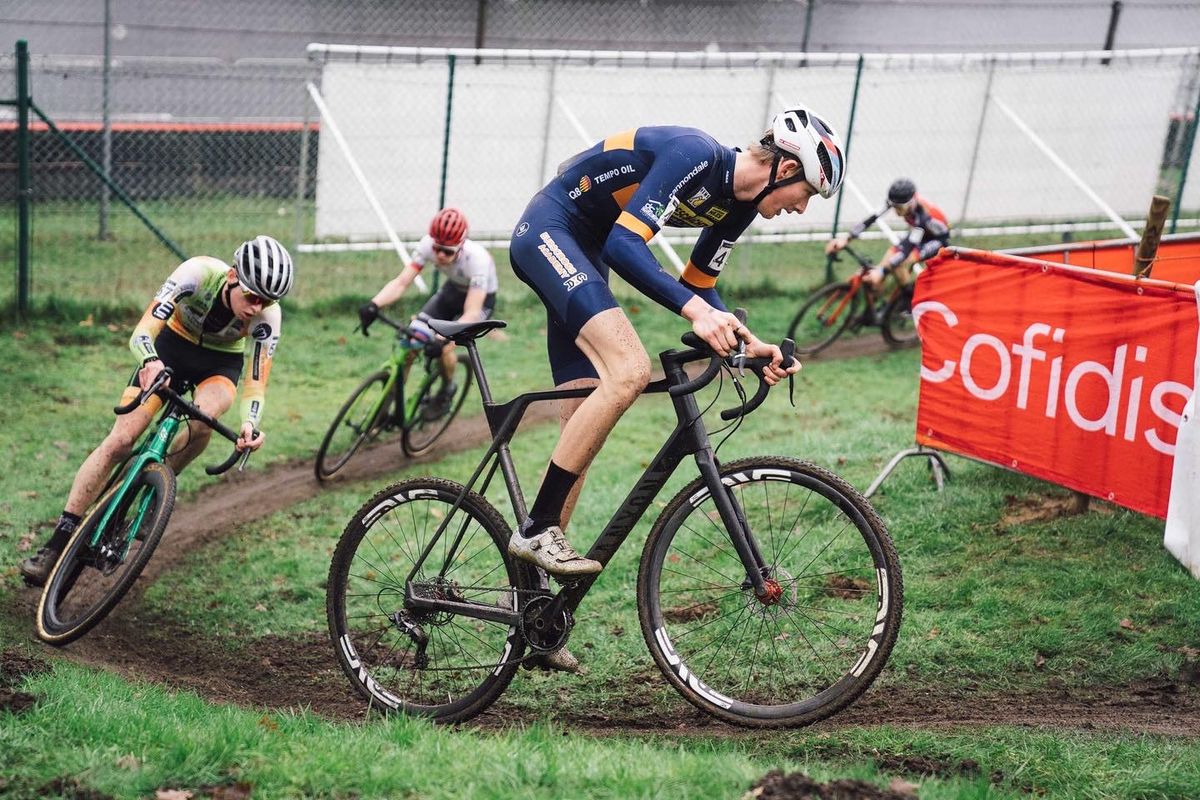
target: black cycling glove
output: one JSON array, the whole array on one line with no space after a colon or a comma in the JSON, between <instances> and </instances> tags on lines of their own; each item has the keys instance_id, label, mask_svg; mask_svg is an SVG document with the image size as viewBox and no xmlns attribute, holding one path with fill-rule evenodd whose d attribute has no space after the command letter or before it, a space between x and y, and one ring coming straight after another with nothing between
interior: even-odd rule
<instances>
[{"instance_id":1,"label":"black cycling glove","mask_svg":"<svg viewBox=\"0 0 1200 800\"><path fill-rule=\"evenodd\" d=\"M364 335L367 335L367 329L378 318L379 307L373 300L359 307L358 312L361 329Z\"/></svg>"}]
</instances>

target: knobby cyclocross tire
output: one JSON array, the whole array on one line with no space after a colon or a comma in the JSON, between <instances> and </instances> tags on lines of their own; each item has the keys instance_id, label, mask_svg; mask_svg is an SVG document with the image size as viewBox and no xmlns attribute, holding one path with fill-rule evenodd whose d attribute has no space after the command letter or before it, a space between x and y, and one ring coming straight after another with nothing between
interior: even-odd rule
<instances>
[{"instance_id":1,"label":"knobby cyclocross tire","mask_svg":"<svg viewBox=\"0 0 1200 800\"><path fill-rule=\"evenodd\" d=\"M826 348L836 340L852 322L861 316L863 307L861 289L847 299L852 287L847 280L826 285L813 293L799 309L792 321L787 334L796 344L796 353L802 355L813 355Z\"/></svg>"},{"instance_id":2,"label":"knobby cyclocross tire","mask_svg":"<svg viewBox=\"0 0 1200 800\"><path fill-rule=\"evenodd\" d=\"M856 700L880 673L895 643L901 622L903 586L899 560L884 524L866 500L841 478L808 462L782 457L757 457L723 464L720 477L742 509L755 542L768 566L768 585L777 594L765 602L757 598L703 480L693 481L673 498L653 526L642 554L636 596L643 635L656 663L673 687L698 708L727 721L748 727L784 727L805 725L827 718Z\"/></svg>"},{"instance_id":3,"label":"knobby cyclocross tire","mask_svg":"<svg viewBox=\"0 0 1200 800\"><path fill-rule=\"evenodd\" d=\"M912 317L911 305L912 295L912 286L899 289L895 297L887 304L881 325L883 338L891 345L895 347L903 347L915 344L918 340L918 333Z\"/></svg>"},{"instance_id":4,"label":"knobby cyclocross tire","mask_svg":"<svg viewBox=\"0 0 1200 800\"><path fill-rule=\"evenodd\" d=\"M315 477L319 480L326 480L342 468L367 440L378 435L390 416L393 403L387 398L379 405L380 395L386 386L391 373L386 370L380 370L366 378L341 406L325 435L318 450L314 466Z\"/></svg>"},{"instance_id":5,"label":"knobby cyclocross tire","mask_svg":"<svg viewBox=\"0 0 1200 800\"><path fill-rule=\"evenodd\" d=\"M127 492L117 498L114 491L100 501L72 536L46 582L37 608L36 625L38 637L56 646L64 645L87 633L120 601L147 564L160 540L172 513L176 487L175 476L169 467L156 461L145 464ZM108 507L115 502L117 506L94 550L88 544ZM144 500L147 507L127 551L121 558L131 526L138 522L138 514Z\"/></svg>"},{"instance_id":6,"label":"knobby cyclocross tire","mask_svg":"<svg viewBox=\"0 0 1200 800\"><path fill-rule=\"evenodd\" d=\"M424 548L430 547L428 557L414 577L411 589L419 595L487 603L511 609L523 590L538 589L532 568L505 555L511 529L491 504L476 492L468 492L436 545L429 546L440 523L450 514L464 487L455 482L433 478L414 478L386 488L367 501L348 524L335 548L327 584L327 620L338 663L357 692L376 708L429 717L443 723L459 722L475 716L492 704L512 680L526 645L517 627L440 612L406 610L406 582ZM451 546L461 531L463 539L452 555ZM419 638L426 639L423 658Z\"/></svg>"},{"instance_id":7,"label":"knobby cyclocross tire","mask_svg":"<svg viewBox=\"0 0 1200 800\"><path fill-rule=\"evenodd\" d=\"M413 418L406 421L402 436L402 447L408 457L416 457L427 452L447 428L459 412L472 383L472 374L469 358L461 353L457 355L458 366L455 372L456 391L447 405L445 413L430 419L425 419L423 414L435 397L441 390L445 382L436 361L430 367L434 372L434 377L425 387L417 401Z\"/></svg>"}]
</instances>

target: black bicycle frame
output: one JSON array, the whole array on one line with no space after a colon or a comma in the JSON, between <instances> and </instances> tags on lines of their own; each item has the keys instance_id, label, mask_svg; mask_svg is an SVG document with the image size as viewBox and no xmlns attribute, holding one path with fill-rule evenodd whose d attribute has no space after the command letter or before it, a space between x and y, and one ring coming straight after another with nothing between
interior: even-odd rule
<instances>
[{"instance_id":1,"label":"black bicycle frame","mask_svg":"<svg viewBox=\"0 0 1200 800\"><path fill-rule=\"evenodd\" d=\"M744 513L721 482L718 465L693 392L671 397L678 419L674 429L586 555L606 566L686 455L692 455L747 573L747 582L759 597L766 595L766 562L746 530ZM413 579L461 505L463 499L490 465L480 493L485 491L499 465L518 520L527 516L527 509L508 446L528 406L534 402L584 397L594 390L589 388L524 393L501 405L493 401L474 340L465 342L494 440L466 485L466 489L434 533L406 580L406 607L417 610L449 612L463 616L517 625L520 613L490 604L422 597L413 592ZM662 393L689 381L683 365L712 357L708 352L691 349L663 351L659 356L666 376L647 385L642 394ZM599 575L588 575L568 581L539 615L546 620L555 620L565 609L573 614ZM463 525L443 562L443 571L452 560L466 531Z\"/></svg>"}]
</instances>

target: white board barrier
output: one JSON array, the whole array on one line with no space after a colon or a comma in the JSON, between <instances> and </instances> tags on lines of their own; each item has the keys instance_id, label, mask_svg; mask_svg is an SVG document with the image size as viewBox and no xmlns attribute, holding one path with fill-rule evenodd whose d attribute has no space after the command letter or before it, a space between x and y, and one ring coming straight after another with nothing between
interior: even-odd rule
<instances>
[{"instance_id":1,"label":"white board barrier","mask_svg":"<svg viewBox=\"0 0 1200 800\"><path fill-rule=\"evenodd\" d=\"M1200 383L1200 349L1198 349L1193 382L1193 393L1184 408L1177 438L1164 540L1165 548L1180 561L1196 579L1200 581L1200 422L1197 418L1196 386ZM1198 310L1200 314L1200 281L1196 285Z\"/></svg>"}]
</instances>

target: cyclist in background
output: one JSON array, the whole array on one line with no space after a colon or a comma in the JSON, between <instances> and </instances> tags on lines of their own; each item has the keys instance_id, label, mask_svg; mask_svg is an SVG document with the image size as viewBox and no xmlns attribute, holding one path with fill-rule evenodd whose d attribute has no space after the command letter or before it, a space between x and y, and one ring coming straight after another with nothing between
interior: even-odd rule
<instances>
[{"instance_id":1,"label":"cyclist in background","mask_svg":"<svg viewBox=\"0 0 1200 800\"><path fill-rule=\"evenodd\" d=\"M430 319L457 320L464 322L473 322L489 318L494 309L498 284L494 260L485 248L467 238L468 223L464 214L456 208L449 207L438 211L431 221L428 234L421 239L412 255L412 262L396 277L383 286L371 300L360 307L358 312L364 336L377 317L379 310L399 300L429 261L448 279L426 302L409 327L409 334L432 343L437 337L424 321ZM450 341L441 343L441 370L444 377L442 388L422 412L426 419L435 419L445 414L457 389L453 380L457 359Z\"/></svg>"},{"instance_id":2,"label":"cyclist in background","mask_svg":"<svg viewBox=\"0 0 1200 800\"><path fill-rule=\"evenodd\" d=\"M173 370L170 382L179 393L192 386L196 407L217 419L232 406L243 367L247 337L253 340L249 378L242 396L239 450L257 450L266 438L258 429L262 418L267 381L281 330L281 311L277 302L293 287L294 267L288 251L276 239L261 235L242 244L236 251L232 267L215 257L192 257L178 266L157 293L134 330L129 345L139 363L120 399L123 406L152 384L164 367ZM162 404L156 396L127 414L118 416L109 434L81 465L75 477L64 510L48 542L33 556L19 565L28 583L42 586L87 509L95 501L113 469L126 458ZM178 473L207 447L212 429L197 421L191 421L185 445L168 457L170 466Z\"/></svg>"},{"instance_id":3,"label":"cyclist in background","mask_svg":"<svg viewBox=\"0 0 1200 800\"><path fill-rule=\"evenodd\" d=\"M898 178L889 186L887 202L884 208L855 225L849 232L831 240L824 250L829 255L844 249L850 241L860 236L891 208L909 225L909 232L898 244L891 247L877 266L862 278L872 287L877 288L887 274L894 272L902 285L906 285L911 281L910 268L932 256L949 244L950 230L946 216L942 210L917 194L915 184L907 178Z\"/></svg>"},{"instance_id":4,"label":"cyclist in background","mask_svg":"<svg viewBox=\"0 0 1200 800\"><path fill-rule=\"evenodd\" d=\"M714 287L737 239L758 215L771 218L783 212L802 213L813 194L827 198L839 189L845 169L844 149L829 124L808 109L798 105L777 114L760 142L743 151L724 146L699 129L669 126L636 128L610 137L563 163L557 176L531 200L514 231L509 256L517 276L534 289L547 308L549 361L556 386L561 389L594 385L595 389L586 399L563 402L561 434L529 514L509 540L508 552L560 577L599 573L602 565L579 554L563 535L588 467L616 423L650 380L650 361L639 337L608 287L609 266L638 291L688 320L696 334L723 357L745 342L747 355L772 359L763 376L771 385L800 368L796 362L784 370L779 347L759 340L724 305ZM702 228L683 274L678 278L662 269L647 244L665 225Z\"/></svg>"}]
</instances>

